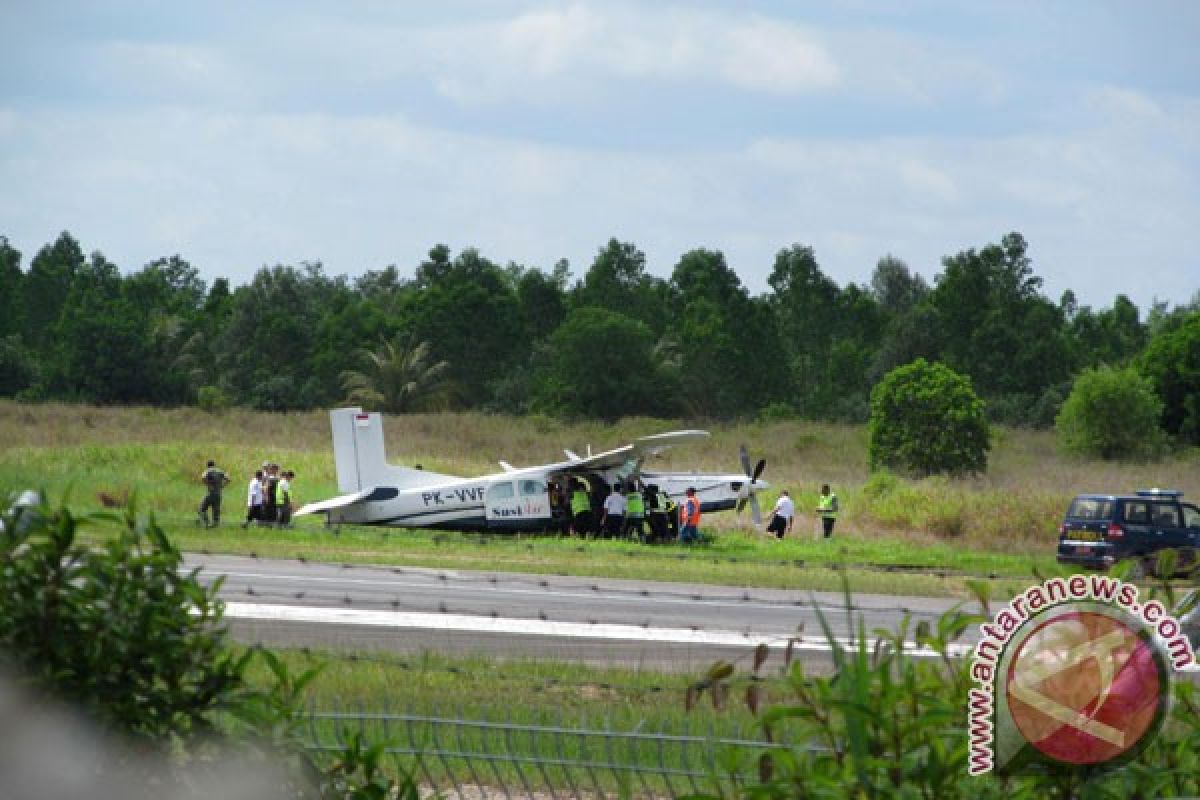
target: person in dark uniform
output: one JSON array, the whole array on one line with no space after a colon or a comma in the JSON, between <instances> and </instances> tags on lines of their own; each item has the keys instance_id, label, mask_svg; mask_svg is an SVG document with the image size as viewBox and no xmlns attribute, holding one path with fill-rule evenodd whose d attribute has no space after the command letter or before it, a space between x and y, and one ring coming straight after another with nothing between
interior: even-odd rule
<instances>
[{"instance_id":1,"label":"person in dark uniform","mask_svg":"<svg viewBox=\"0 0 1200 800\"><path fill-rule=\"evenodd\" d=\"M664 495L656 484L647 485L643 494L646 510L649 519L650 535L652 541L663 542L667 541L669 537L668 513L664 501Z\"/></svg>"},{"instance_id":2,"label":"person in dark uniform","mask_svg":"<svg viewBox=\"0 0 1200 800\"><path fill-rule=\"evenodd\" d=\"M206 528L219 526L223 489L231 482L224 471L216 467L214 460L208 460L206 469L202 472L201 479L206 488L206 493L199 507L199 520ZM210 524L208 515L209 508L212 512L212 520Z\"/></svg>"},{"instance_id":3,"label":"person in dark uniform","mask_svg":"<svg viewBox=\"0 0 1200 800\"><path fill-rule=\"evenodd\" d=\"M280 479L278 465L274 463L268 463L264 480L264 498L262 514L262 523L269 526L274 525L277 521L279 506L278 488Z\"/></svg>"}]
</instances>

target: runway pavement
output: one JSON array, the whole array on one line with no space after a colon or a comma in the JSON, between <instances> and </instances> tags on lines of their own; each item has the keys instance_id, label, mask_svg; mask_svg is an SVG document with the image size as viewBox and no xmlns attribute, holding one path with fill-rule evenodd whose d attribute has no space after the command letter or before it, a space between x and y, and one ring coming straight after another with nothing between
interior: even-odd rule
<instances>
[{"instance_id":1,"label":"runway pavement","mask_svg":"<svg viewBox=\"0 0 1200 800\"><path fill-rule=\"evenodd\" d=\"M543 658L629 667L693 671L719 660L748 660L757 644L767 642L776 661L788 650L818 666L830 662L830 644L817 615L823 614L835 638L843 640L861 623L869 633L876 629L897 630L907 615L910 631L917 620L933 618L956 605L956 601L906 596L854 595L849 613L841 594L659 582L396 567L377 567L241 557L187 555L188 568L200 567L203 581L225 576L221 592L234 636L240 640L271 645L407 653L429 650L455 654L482 654L503 658Z\"/></svg>"}]
</instances>

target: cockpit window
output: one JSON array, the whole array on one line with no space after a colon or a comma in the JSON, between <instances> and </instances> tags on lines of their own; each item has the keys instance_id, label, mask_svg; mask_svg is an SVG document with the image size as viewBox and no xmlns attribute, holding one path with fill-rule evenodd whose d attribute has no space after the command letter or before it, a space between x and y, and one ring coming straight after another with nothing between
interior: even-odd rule
<instances>
[{"instance_id":1,"label":"cockpit window","mask_svg":"<svg viewBox=\"0 0 1200 800\"><path fill-rule=\"evenodd\" d=\"M537 480L526 479L520 482L520 494L523 496L535 496L545 494L547 490L545 484Z\"/></svg>"}]
</instances>

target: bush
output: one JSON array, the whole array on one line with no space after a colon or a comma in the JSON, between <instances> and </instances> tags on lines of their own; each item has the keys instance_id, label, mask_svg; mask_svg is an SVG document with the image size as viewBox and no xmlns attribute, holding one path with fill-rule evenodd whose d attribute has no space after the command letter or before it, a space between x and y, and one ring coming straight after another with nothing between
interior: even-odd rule
<instances>
[{"instance_id":1,"label":"bush","mask_svg":"<svg viewBox=\"0 0 1200 800\"><path fill-rule=\"evenodd\" d=\"M228 396L221 388L214 386L201 386L197 392L197 404L199 408L207 412L215 412L224 410L230 407L231 402Z\"/></svg>"},{"instance_id":2,"label":"bush","mask_svg":"<svg viewBox=\"0 0 1200 800\"><path fill-rule=\"evenodd\" d=\"M1119 369L1100 367L1085 370L1076 380L1071 392L1056 419L1056 428L1061 448L1075 455L1113 460L1132 460L1156 456L1161 451L1163 437L1158 425L1163 405L1156 395L1149 380L1132 368Z\"/></svg>"},{"instance_id":3,"label":"bush","mask_svg":"<svg viewBox=\"0 0 1200 800\"><path fill-rule=\"evenodd\" d=\"M785 655L784 690L767 695L761 670L768 656L767 644L759 645L749 676L737 674L732 664L719 662L688 688L685 703L689 709L709 696L716 707L740 700L757 717L770 748L718 764L735 790L696 798L741 798L745 800L936 798L943 800L1024 800L1195 796L1200 789L1200 697L1190 680L1173 681L1174 703L1162 730L1137 759L1124 767L1079 769L1049 765L1005 775L969 776L968 694L973 685L970 659L955 654L951 648L987 618L958 609L914 624L907 615L896 630L867 633L861 623L854 625L854 602L847 591L845 602L849 635L836 634L821 609L815 611L833 660L832 670L806 671L804 661L792 658L795 640L789 641ZM984 613L990 617L986 584L973 587ZM926 659L912 652L912 642L937 655ZM1165 584L1159 597L1170 607L1175 604ZM757 765L758 780L745 777Z\"/></svg>"},{"instance_id":4,"label":"bush","mask_svg":"<svg viewBox=\"0 0 1200 800\"><path fill-rule=\"evenodd\" d=\"M907 470L922 477L942 473L957 475L986 471L990 435L983 404L974 392L968 379L941 364L918 359L910 364L892 370L874 388L871 395L871 415L868 425L868 459L873 470L885 466Z\"/></svg>"},{"instance_id":5,"label":"bush","mask_svg":"<svg viewBox=\"0 0 1200 800\"><path fill-rule=\"evenodd\" d=\"M124 516L102 513L85 517L0 495L0 592L0 674L17 676L30 690L67 702L139 755L158 754L158 760L134 759L113 766L135 783L158 787L151 796L160 796L164 778L185 787L195 779L201 763L218 774L234 754L279 772L281 797L355 797L356 780L371 798L390 796L375 789L385 785L375 770L331 771L326 780L300 746L298 722L303 692L316 670L293 676L270 652L253 650L236 653L226 643L222 604L217 598L219 583L205 587L194 572L181 573L182 557L151 517L138 517L132 509ZM87 546L76 539L81 527L115 523L118 529L102 546ZM248 685L247 668L255 657L263 659L275 681L263 690ZM354 742L341 761L357 757L361 743Z\"/></svg>"}]
</instances>

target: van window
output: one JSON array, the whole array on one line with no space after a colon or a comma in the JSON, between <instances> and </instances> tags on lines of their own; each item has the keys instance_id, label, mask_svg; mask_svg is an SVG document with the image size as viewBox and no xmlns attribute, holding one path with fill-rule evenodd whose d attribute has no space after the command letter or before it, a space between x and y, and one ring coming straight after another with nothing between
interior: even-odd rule
<instances>
[{"instance_id":1,"label":"van window","mask_svg":"<svg viewBox=\"0 0 1200 800\"><path fill-rule=\"evenodd\" d=\"M1131 501L1126 501L1124 511L1124 521L1129 523L1140 524L1150 524L1149 506L1147 502Z\"/></svg>"},{"instance_id":2,"label":"van window","mask_svg":"<svg viewBox=\"0 0 1200 800\"><path fill-rule=\"evenodd\" d=\"M1191 528L1200 528L1200 510L1191 505L1183 505L1183 510L1185 526Z\"/></svg>"},{"instance_id":3,"label":"van window","mask_svg":"<svg viewBox=\"0 0 1200 800\"><path fill-rule=\"evenodd\" d=\"M1152 505L1153 520L1153 524L1157 526L1166 527L1180 527L1180 522L1178 509L1174 504L1162 503L1156 503Z\"/></svg>"},{"instance_id":4,"label":"van window","mask_svg":"<svg viewBox=\"0 0 1200 800\"><path fill-rule=\"evenodd\" d=\"M1076 498L1072 503L1067 514L1068 518L1087 520L1106 520L1110 518L1112 513L1112 500L1091 498Z\"/></svg>"}]
</instances>

